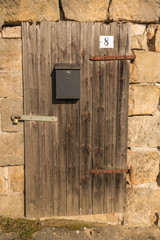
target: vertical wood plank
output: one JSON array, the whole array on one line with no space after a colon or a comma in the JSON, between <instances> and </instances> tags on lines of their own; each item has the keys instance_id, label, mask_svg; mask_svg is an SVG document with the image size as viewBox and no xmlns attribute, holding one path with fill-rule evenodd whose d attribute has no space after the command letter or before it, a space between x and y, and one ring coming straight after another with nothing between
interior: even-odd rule
<instances>
[{"instance_id":1,"label":"vertical wood plank","mask_svg":"<svg viewBox=\"0 0 160 240\"><path fill-rule=\"evenodd\" d=\"M116 154L116 117L117 95L117 62L115 61L109 61L111 62L107 62L107 74L106 97L106 108L105 139L105 164L106 168L110 169L114 169L115 168ZM115 187L114 189L115 181L115 174L106 174L105 179L105 194L104 196L106 204L104 204L104 211L107 212L114 212L115 192ZM114 36L114 49L109 49L107 52L108 55L118 55L117 40L118 42L118 29L117 24L113 23L115 24L110 24L110 35Z\"/></svg>"},{"instance_id":2,"label":"vertical wood plank","mask_svg":"<svg viewBox=\"0 0 160 240\"><path fill-rule=\"evenodd\" d=\"M46 122L43 124L44 132L44 154L43 165L41 166L43 169L43 183L42 183L44 187L43 193L44 197L43 201L44 207L44 216L53 216L53 187L52 189L53 181L53 175L52 154L52 137L53 139L52 130L53 122ZM43 22L43 32L41 42L42 40L42 44L43 54L41 51L41 55L42 55L44 60L43 63L44 72L42 74L43 78L42 79L41 85L44 89L44 94L43 98L44 104L43 115L46 116L52 116L52 89L51 85L52 81L51 76L51 23L49 22Z\"/></svg>"},{"instance_id":3,"label":"vertical wood plank","mask_svg":"<svg viewBox=\"0 0 160 240\"><path fill-rule=\"evenodd\" d=\"M54 154L53 152L54 175L53 181L54 195L54 215L62 216L67 214L67 200L66 196L67 186L67 173L66 175L67 167L67 140L66 107L66 103L62 100L56 100L55 91L55 76L54 67L56 63L67 63L67 54L66 50L67 46L66 39L66 22L59 22L58 24L52 21L52 61L51 59L53 72L52 76L53 78L52 85L53 83L53 93L52 100L53 104L52 107L53 111L53 115L58 116L58 123L54 126L53 133L54 137L53 144Z\"/></svg>"},{"instance_id":4,"label":"vertical wood plank","mask_svg":"<svg viewBox=\"0 0 160 240\"><path fill-rule=\"evenodd\" d=\"M79 130L80 132L79 125L79 104L80 100L67 100L68 104L67 105L66 117L67 121L67 215L74 215L79 214L79 193L80 195L79 188ZM80 63L80 40L79 42L80 36L80 24L76 22L67 22L67 57L68 63Z\"/></svg>"},{"instance_id":5,"label":"vertical wood plank","mask_svg":"<svg viewBox=\"0 0 160 240\"><path fill-rule=\"evenodd\" d=\"M92 179L88 171L92 168L92 120L93 122L92 115L92 95L93 73L93 65L89 61L90 56L93 52L93 40L92 23L80 23L81 27L81 37L80 41L81 47L80 46L81 52L81 89L80 112L80 214L92 214ZM90 36L90 38L87 37Z\"/></svg>"},{"instance_id":6,"label":"vertical wood plank","mask_svg":"<svg viewBox=\"0 0 160 240\"><path fill-rule=\"evenodd\" d=\"M38 93L37 84L37 62L36 39L36 24L23 23L23 51L24 55L23 59L24 79L24 114L37 114L38 110L37 109L37 102L38 98L37 97ZM37 213L37 209L38 201L36 202L37 191L31 189L35 189L38 183L37 174L38 150L38 125L33 122L25 123L25 190L26 196L25 194L26 208L26 216L31 217L35 216ZM30 79L30 81L27 80Z\"/></svg>"},{"instance_id":7,"label":"vertical wood plank","mask_svg":"<svg viewBox=\"0 0 160 240\"><path fill-rule=\"evenodd\" d=\"M93 169L103 169L104 167L104 135L105 113L105 90L104 92L105 86L105 82L103 74L104 74L104 68L102 68L102 63L100 62L94 62L94 76L93 80L94 84L93 91L93 103L92 101L93 107L92 105L93 113ZM93 213L103 213L103 207L104 187L104 175L102 174L95 174L93 177ZM95 55L99 55L100 50L99 47L99 38L101 34L101 23L96 23L95 27L94 46L95 51L94 52ZM102 50L101 53L103 52Z\"/></svg>"},{"instance_id":8,"label":"vertical wood plank","mask_svg":"<svg viewBox=\"0 0 160 240\"><path fill-rule=\"evenodd\" d=\"M128 98L129 78L129 74L130 73L125 70L127 65L127 70L129 71L129 61L118 61L118 85L117 87L118 91L117 96L118 100L117 107L117 140L116 144L117 150L117 154L116 167L119 168L127 168L127 141L128 127L127 129L128 121ZM119 200L115 202L115 210L123 212L125 208L125 203L126 181L126 175L124 174L117 174L116 177L116 196ZM129 54L130 48L130 24L120 24L119 33L119 53L120 55Z\"/></svg>"}]
</instances>

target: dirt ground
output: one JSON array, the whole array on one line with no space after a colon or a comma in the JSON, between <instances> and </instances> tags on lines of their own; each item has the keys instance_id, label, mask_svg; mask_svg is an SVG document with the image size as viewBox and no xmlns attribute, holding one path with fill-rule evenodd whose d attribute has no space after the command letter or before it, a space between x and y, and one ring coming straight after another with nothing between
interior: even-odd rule
<instances>
[{"instance_id":1,"label":"dirt ground","mask_svg":"<svg viewBox=\"0 0 160 240\"><path fill-rule=\"evenodd\" d=\"M37 240L65 240L86 240L90 239L97 240L156 240L160 239L160 229L156 227L144 228L126 228L122 226L109 226L95 225L94 227L90 228L85 228L82 230L75 230L77 231L71 230L73 231L66 229L58 229L50 227L45 227L43 228L39 231L34 234L34 239Z\"/></svg>"},{"instance_id":2,"label":"dirt ground","mask_svg":"<svg viewBox=\"0 0 160 240\"><path fill-rule=\"evenodd\" d=\"M6 232L0 228L0 240L28 240L32 239L39 240L160 240L160 228L156 226L144 228L140 227L134 228L128 228L124 226L118 225L113 226L111 225L103 224L87 223L75 221L69 221L65 220L59 221L55 220L46 221L40 222L41 225L38 231L36 229L33 234L27 237L27 234L23 235L19 235L18 230L13 232L13 227L11 232ZM13 223L15 224L15 220ZM26 225L28 224L26 221ZM24 221L23 226L24 228Z\"/></svg>"}]
</instances>

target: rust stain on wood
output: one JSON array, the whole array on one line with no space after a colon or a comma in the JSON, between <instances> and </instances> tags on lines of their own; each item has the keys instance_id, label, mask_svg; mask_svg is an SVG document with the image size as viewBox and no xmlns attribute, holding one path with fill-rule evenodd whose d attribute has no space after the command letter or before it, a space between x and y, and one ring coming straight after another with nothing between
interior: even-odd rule
<instances>
[{"instance_id":1,"label":"rust stain on wood","mask_svg":"<svg viewBox=\"0 0 160 240\"><path fill-rule=\"evenodd\" d=\"M129 173L129 169L97 169L93 170L88 171L93 174L101 174L116 173L127 173L125 174Z\"/></svg>"}]
</instances>

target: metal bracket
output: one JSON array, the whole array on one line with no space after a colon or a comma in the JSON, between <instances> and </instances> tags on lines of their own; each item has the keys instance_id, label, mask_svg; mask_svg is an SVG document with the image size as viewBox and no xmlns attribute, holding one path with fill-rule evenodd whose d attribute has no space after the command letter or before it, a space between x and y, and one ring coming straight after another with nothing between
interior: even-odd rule
<instances>
[{"instance_id":1,"label":"metal bracket","mask_svg":"<svg viewBox=\"0 0 160 240\"><path fill-rule=\"evenodd\" d=\"M131 60L132 63L136 58L135 52L133 50L133 55L129 55L117 56L95 56L90 58L90 60L95 61L104 61L119 60Z\"/></svg>"},{"instance_id":2,"label":"metal bracket","mask_svg":"<svg viewBox=\"0 0 160 240\"><path fill-rule=\"evenodd\" d=\"M46 121L44 122L49 121L55 122L58 121L58 118L54 116L45 116L29 115L13 115L12 114L11 119L13 122L13 124L16 124L20 121Z\"/></svg>"},{"instance_id":3,"label":"metal bracket","mask_svg":"<svg viewBox=\"0 0 160 240\"><path fill-rule=\"evenodd\" d=\"M119 173L127 173L125 174L129 173L129 169L97 169L93 170L93 169L89 171L90 173L95 174L101 174L114 173L118 174Z\"/></svg>"}]
</instances>

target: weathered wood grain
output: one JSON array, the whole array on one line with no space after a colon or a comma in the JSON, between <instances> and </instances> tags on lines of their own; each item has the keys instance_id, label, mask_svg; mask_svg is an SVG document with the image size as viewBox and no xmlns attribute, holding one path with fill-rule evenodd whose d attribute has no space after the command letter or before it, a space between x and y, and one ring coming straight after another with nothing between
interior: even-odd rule
<instances>
[{"instance_id":1,"label":"weathered wood grain","mask_svg":"<svg viewBox=\"0 0 160 240\"><path fill-rule=\"evenodd\" d=\"M94 23L88 22L84 23L61 21L63 22L42 22L38 24L23 23L22 27L23 55L24 106L24 113L27 114L58 116L58 123L36 122L29 122L25 123L25 188L26 216L30 217L70 215L115 212L121 212L124 210L125 200L126 174L92 174L88 172L92 169L115 169L126 168L127 140L128 102L129 62L121 60L107 62L103 61L99 62L95 62L88 60L94 56L103 56L128 55L130 50L130 24L124 24L112 23L107 25L103 23ZM57 100L55 95L56 91L55 76L55 72L54 67L56 63L80 63L81 67L81 96L80 100ZM114 36L114 49L99 49L99 39L100 35L110 35Z\"/></svg>"},{"instance_id":2,"label":"weathered wood grain","mask_svg":"<svg viewBox=\"0 0 160 240\"><path fill-rule=\"evenodd\" d=\"M92 123L93 119L92 112L92 105L93 71L93 65L88 60L90 56L93 52L93 42L94 40L93 35L92 24L88 23L81 23L80 49L81 65L81 90L80 113L80 214L92 214L92 178L89 173L89 171L92 167ZM89 35L89 40L88 38Z\"/></svg>"}]
</instances>

